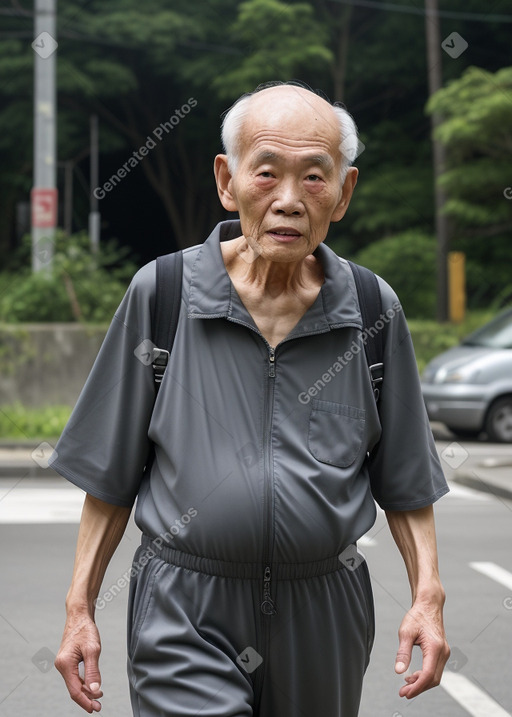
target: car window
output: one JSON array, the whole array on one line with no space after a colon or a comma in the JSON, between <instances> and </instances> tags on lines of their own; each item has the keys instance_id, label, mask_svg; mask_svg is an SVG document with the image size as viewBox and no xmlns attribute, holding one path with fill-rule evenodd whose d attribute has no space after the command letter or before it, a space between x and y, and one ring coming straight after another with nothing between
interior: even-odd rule
<instances>
[{"instance_id":1,"label":"car window","mask_svg":"<svg viewBox=\"0 0 512 717\"><path fill-rule=\"evenodd\" d=\"M468 336L462 343L463 345L480 346L492 348L512 349L512 309L498 316L490 322Z\"/></svg>"}]
</instances>

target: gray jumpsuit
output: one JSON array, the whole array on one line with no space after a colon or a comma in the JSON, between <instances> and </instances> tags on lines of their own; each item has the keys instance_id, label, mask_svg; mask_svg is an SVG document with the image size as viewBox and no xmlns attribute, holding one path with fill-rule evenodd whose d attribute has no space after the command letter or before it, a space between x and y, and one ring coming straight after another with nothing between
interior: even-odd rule
<instances>
[{"instance_id":1,"label":"gray jumpsuit","mask_svg":"<svg viewBox=\"0 0 512 717\"><path fill-rule=\"evenodd\" d=\"M95 497L117 505L132 506L137 497L135 519L143 534L131 571L128 629L128 669L134 715L141 717L247 717L356 717L374 634L373 601L367 565L356 549L356 542L375 523L375 502L387 510L409 510L428 506L447 492L423 403L410 335L396 294L380 279L384 312L378 328L385 330L385 379L377 412L362 342L359 305L350 267L322 243L316 251L326 278L317 300L275 350L267 344L235 291L223 263L219 242L241 235L240 222L222 222L203 244L185 250L181 314L173 350L156 402L149 355L155 282L154 261L137 272L114 318L83 391L50 461L54 469ZM151 468L145 472L151 441L156 445Z\"/></svg>"}]
</instances>

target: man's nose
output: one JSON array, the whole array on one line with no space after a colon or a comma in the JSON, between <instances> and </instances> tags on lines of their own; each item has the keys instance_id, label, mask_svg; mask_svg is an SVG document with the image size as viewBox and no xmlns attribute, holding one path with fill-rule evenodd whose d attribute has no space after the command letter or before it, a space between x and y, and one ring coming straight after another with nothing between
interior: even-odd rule
<instances>
[{"instance_id":1,"label":"man's nose","mask_svg":"<svg viewBox=\"0 0 512 717\"><path fill-rule=\"evenodd\" d=\"M284 181L279 184L276 197L273 202L272 208L276 213L293 214L301 215L304 211L304 206L302 200L302 187L299 187L295 181L290 180L288 181Z\"/></svg>"}]
</instances>

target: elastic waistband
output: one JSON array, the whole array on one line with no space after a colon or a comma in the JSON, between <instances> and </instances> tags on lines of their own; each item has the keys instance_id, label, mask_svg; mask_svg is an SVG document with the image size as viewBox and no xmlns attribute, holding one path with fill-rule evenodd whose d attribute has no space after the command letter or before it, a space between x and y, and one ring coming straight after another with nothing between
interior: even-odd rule
<instances>
[{"instance_id":1,"label":"elastic waistband","mask_svg":"<svg viewBox=\"0 0 512 717\"><path fill-rule=\"evenodd\" d=\"M166 562L173 565L209 575L242 579L261 579L264 567L262 563L247 563L226 561L198 556L183 552L166 545L160 545L157 539L152 540L149 536L142 534L142 547L150 551ZM283 580L302 579L320 576L343 569L344 565L336 555L319 561L300 563L275 563L271 565L273 579Z\"/></svg>"}]
</instances>

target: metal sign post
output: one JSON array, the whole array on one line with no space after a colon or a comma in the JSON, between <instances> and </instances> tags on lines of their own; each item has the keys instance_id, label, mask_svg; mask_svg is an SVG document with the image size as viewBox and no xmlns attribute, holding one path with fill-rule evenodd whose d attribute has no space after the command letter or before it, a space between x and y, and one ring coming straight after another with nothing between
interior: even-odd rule
<instances>
[{"instance_id":1,"label":"metal sign post","mask_svg":"<svg viewBox=\"0 0 512 717\"><path fill-rule=\"evenodd\" d=\"M56 51L57 47L56 34L56 0L35 0L35 38L32 44L35 62L34 77L34 183L31 195L32 239L32 268L34 272L44 271L50 275L52 268L55 230L57 222L56 155Z\"/></svg>"}]
</instances>

